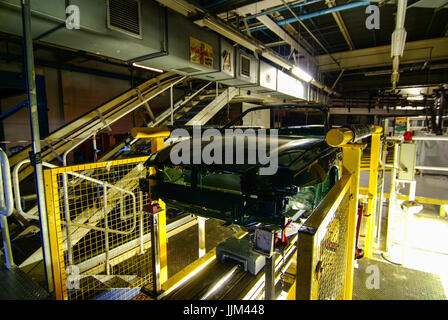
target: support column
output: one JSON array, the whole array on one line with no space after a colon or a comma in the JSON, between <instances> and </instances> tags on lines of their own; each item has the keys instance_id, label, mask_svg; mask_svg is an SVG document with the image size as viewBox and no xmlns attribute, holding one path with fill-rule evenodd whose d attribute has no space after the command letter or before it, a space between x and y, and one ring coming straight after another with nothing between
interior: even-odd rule
<instances>
[{"instance_id":1,"label":"support column","mask_svg":"<svg viewBox=\"0 0 448 320\"><path fill-rule=\"evenodd\" d=\"M160 285L167 281L168 277L167 256L167 248L166 225L166 204L162 200L158 199L158 204L161 209L157 214L157 224L155 233L157 237L158 249L158 253L156 257L160 269L159 273ZM164 147L164 137L158 137L151 140L151 152L155 153ZM151 170L155 170L152 167Z\"/></svg>"},{"instance_id":2,"label":"support column","mask_svg":"<svg viewBox=\"0 0 448 320\"><path fill-rule=\"evenodd\" d=\"M347 257L345 287L344 300L352 300L355 253L356 233L356 228L358 205L359 185L361 158L361 152L365 145L363 144L348 144L343 147L343 166L352 176L350 188L350 199L349 206L347 244L348 250Z\"/></svg>"},{"instance_id":3,"label":"support column","mask_svg":"<svg viewBox=\"0 0 448 320\"><path fill-rule=\"evenodd\" d=\"M266 257L266 261L264 269L265 269L265 295L264 300L275 300L275 254L273 254L269 257Z\"/></svg>"},{"instance_id":4,"label":"support column","mask_svg":"<svg viewBox=\"0 0 448 320\"><path fill-rule=\"evenodd\" d=\"M30 123L31 123L32 148L33 152L30 155L34 169L35 183L36 187L40 221L41 237L45 269L45 274L47 282L47 288L49 292L54 292L54 286L52 272L48 229L44 187L41 154L41 150L38 113L36 85L35 78L35 71L33 49L33 44L31 32L31 25L30 0L21 0L22 8L23 39L24 41L23 47L25 60L25 71L28 95Z\"/></svg>"},{"instance_id":5,"label":"support column","mask_svg":"<svg viewBox=\"0 0 448 320\"><path fill-rule=\"evenodd\" d=\"M199 246L199 258L203 257L204 256L206 252L205 237L205 223L206 219L202 217L197 217L198 222L198 226Z\"/></svg>"},{"instance_id":6,"label":"support column","mask_svg":"<svg viewBox=\"0 0 448 320\"><path fill-rule=\"evenodd\" d=\"M371 137L371 144L370 167L367 209L367 230L366 234L365 243L364 254L366 258L371 259L372 255L374 240L375 229L376 213L377 202L378 188L378 171L381 148L381 133L374 133Z\"/></svg>"}]
</instances>

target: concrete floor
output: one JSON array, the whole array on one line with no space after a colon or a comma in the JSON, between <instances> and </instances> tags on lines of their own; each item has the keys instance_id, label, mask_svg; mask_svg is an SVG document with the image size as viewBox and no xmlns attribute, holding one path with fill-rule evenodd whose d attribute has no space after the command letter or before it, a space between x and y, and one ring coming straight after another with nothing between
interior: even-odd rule
<instances>
[{"instance_id":1,"label":"concrete floor","mask_svg":"<svg viewBox=\"0 0 448 320\"><path fill-rule=\"evenodd\" d=\"M371 260L364 258L358 261L355 271L353 299L360 300L412 300L437 299L446 300L448 296L448 243L448 217L439 217L439 206L425 205L423 210L408 220L407 237L407 244L403 247L403 228L405 215L397 208L394 215L394 230L393 234L395 245L391 256L385 256L399 263L404 249L404 265L396 265L387 261L383 256L385 247L387 224L387 205L384 205L380 240L374 249L374 254ZM196 225L170 238L168 242L168 272L171 277L198 258L198 233ZM23 274L10 272L2 269L0 277L3 281L0 292L4 292L0 299L18 298L22 295L31 294L30 299L43 297L38 289L26 287L32 285L27 279L22 279ZM417 196L448 197L448 177L422 176L417 185ZM224 226L222 221L210 219L206 221L206 251L208 251L237 231L230 227ZM372 287L372 270L377 270L379 274L379 288ZM364 172L361 178L361 186L367 186L366 179L368 172ZM385 192L389 191L388 177L386 177ZM359 247L363 247L364 238L360 237ZM365 234L364 224L361 228L361 234Z\"/></svg>"},{"instance_id":2,"label":"concrete floor","mask_svg":"<svg viewBox=\"0 0 448 320\"><path fill-rule=\"evenodd\" d=\"M167 250L168 276L171 277L199 258L199 244L198 227L195 225L169 238L167 245ZM210 251L220 243L230 237L240 228L224 226L224 222L216 219L208 219L205 223L205 229L206 239L205 237L206 252Z\"/></svg>"},{"instance_id":3,"label":"concrete floor","mask_svg":"<svg viewBox=\"0 0 448 320\"><path fill-rule=\"evenodd\" d=\"M386 233L388 221L388 208L386 203L383 207L380 241L374 248L373 260L364 259L359 260L359 268L355 271L354 298L362 300L367 299L409 300L420 299L438 299L446 300L448 296L448 249L448 217L441 217L439 213L439 206L424 204L421 212L412 216L408 216L406 229L406 216L399 206L394 210L392 237L393 244L389 253L385 254L386 242ZM442 199L448 199L448 176L421 175L416 177L417 181L416 196L428 197ZM366 268L370 265L377 266L381 274L380 290L366 290L366 284L367 275ZM360 185L366 187L368 183L368 172L362 172ZM385 192L389 193L390 187L390 174L385 177ZM364 239L361 235L359 242L359 246L364 247ZM362 224L360 235L365 234L365 224ZM407 188L399 192L407 195ZM402 265L396 265L387 261L391 261Z\"/></svg>"}]
</instances>

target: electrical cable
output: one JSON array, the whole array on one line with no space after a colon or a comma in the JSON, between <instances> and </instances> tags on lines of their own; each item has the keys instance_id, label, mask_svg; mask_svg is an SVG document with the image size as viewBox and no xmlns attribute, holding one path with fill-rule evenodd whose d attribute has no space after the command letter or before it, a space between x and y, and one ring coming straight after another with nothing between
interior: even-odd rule
<instances>
[{"instance_id":1,"label":"electrical cable","mask_svg":"<svg viewBox=\"0 0 448 320\"><path fill-rule=\"evenodd\" d=\"M386 261L392 264L402 266L402 263L397 263L392 261L388 259L384 256L384 253L381 253L381 257Z\"/></svg>"}]
</instances>

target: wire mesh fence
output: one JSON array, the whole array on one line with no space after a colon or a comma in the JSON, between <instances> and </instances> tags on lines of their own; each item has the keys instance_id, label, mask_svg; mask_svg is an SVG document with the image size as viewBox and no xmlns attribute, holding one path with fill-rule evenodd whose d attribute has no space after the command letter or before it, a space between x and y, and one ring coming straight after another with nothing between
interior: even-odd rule
<instances>
[{"instance_id":1,"label":"wire mesh fence","mask_svg":"<svg viewBox=\"0 0 448 320\"><path fill-rule=\"evenodd\" d=\"M348 272L349 252L352 251L349 244L350 232L350 225L354 222L350 218L350 205L353 200L350 186L351 176L343 176L340 181L333 187L319 206L311 215L299 232L298 243L296 298L308 300L341 300L346 298L348 280L350 276Z\"/></svg>"},{"instance_id":2,"label":"wire mesh fence","mask_svg":"<svg viewBox=\"0 0 448 320\"><path fill-rule=\"evenodd\" d=\"M143 210L149 199L139 186L139 180L146 176L146 169L143 164L147 157L138 158L51 169L45 172L49 222L53 227L50 231L50 238L53 264L58 263L53 273L60 273L55 276L55 283L57 298L73 300L96 299L129 299L137 294L142 286L152 282L151 253L151 216Z\"/></svg>"},{"instance_id":3,"label":"wire mesh fence","mask_svg":"<svg viewBox=\"0 0 448 320\"><path fill-rule=\"evenodd\" d=\"M319 255L322 262L320 267L322 271L318 276L318 300L342 300L344 297L344 290L347 261L347 237L348 217L349 195L346 194L328 226L324 239L320 242L319 249Z\"/></svg>"}]
</instances>

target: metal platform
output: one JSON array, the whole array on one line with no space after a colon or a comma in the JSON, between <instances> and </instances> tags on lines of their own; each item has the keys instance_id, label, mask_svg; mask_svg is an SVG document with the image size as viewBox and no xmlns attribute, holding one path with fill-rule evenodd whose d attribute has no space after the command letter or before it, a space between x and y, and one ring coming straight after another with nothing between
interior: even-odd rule
<instances>
[{"instance_id":1,"label":"metal platform","mask_svg":"<svg viewBox=\"0 0 448 320\"><path fill-rule=\"evenodd\" d=\"M35 282L28 277L25 273L18 268L14 268L9 270L4 266L5 262L4 257L0 255L0 300L46 300L50 298L47 292Z\"/></svg>"},{"instance_id":2,"label":"metal platform","mask_svg":"<svg viewBox=\"0 0 448 320\"><path fill-rule=\"evenodd\" d=\"M355 268L354 279L353 300L447 300L440 277L437 275L407 268L387 262L371 259L363 258L358 261L358 268ZM379 272L379 289L369 289L366 283L370 281L368 277L372 275L372 269L368 270L369 266L377 267Z\"/></svg>"}]
</instances>

